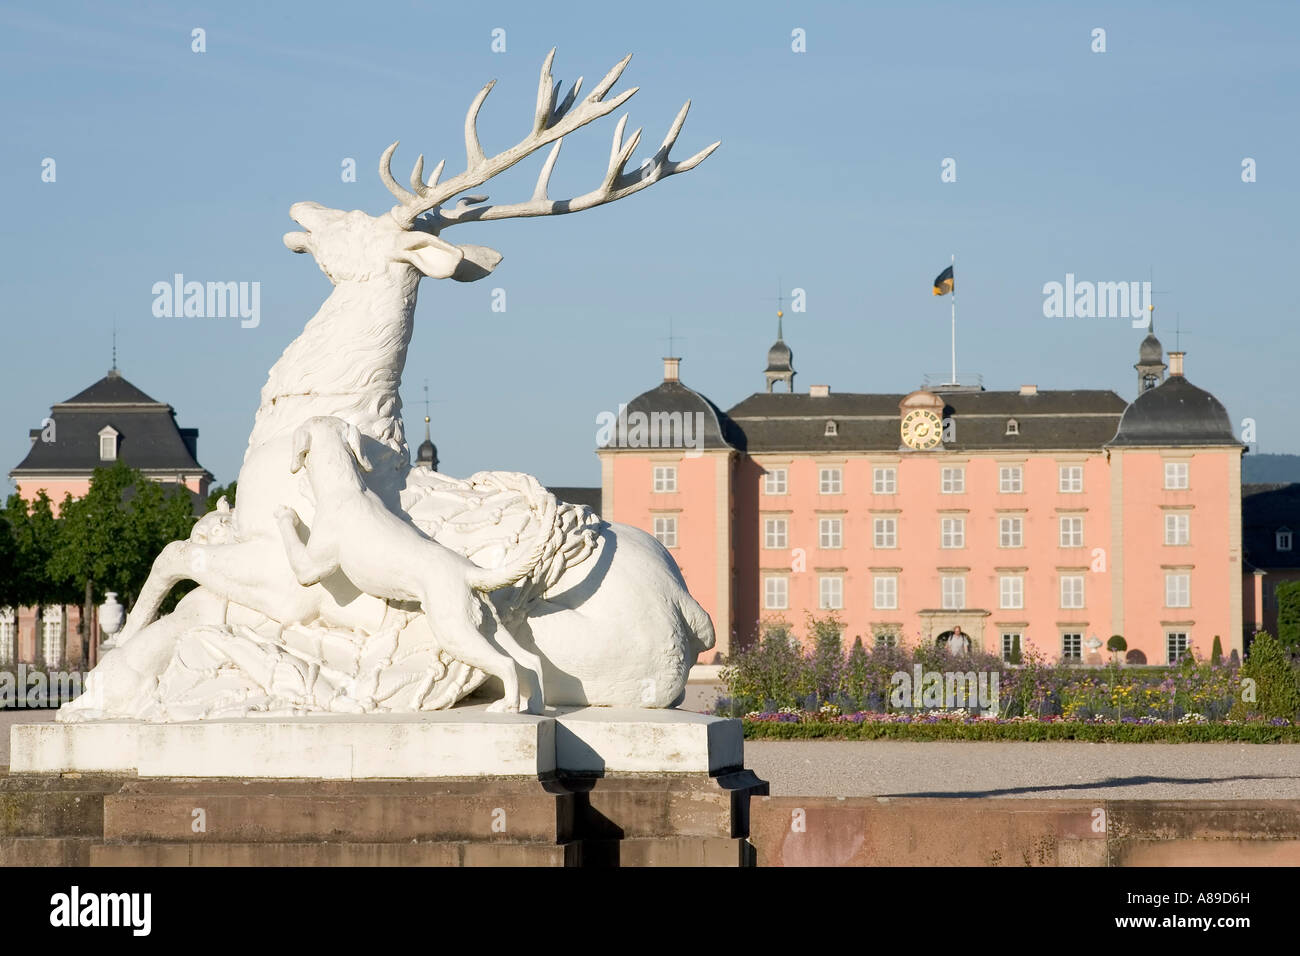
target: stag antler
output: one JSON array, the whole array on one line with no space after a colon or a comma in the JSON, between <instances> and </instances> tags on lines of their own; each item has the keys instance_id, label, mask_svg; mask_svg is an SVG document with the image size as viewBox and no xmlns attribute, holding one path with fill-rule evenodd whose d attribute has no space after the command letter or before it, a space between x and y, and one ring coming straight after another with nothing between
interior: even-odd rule
<instances>
[{"instance_id":1,"label":"stag antler","mask_svg":"<svg viewBox=\"0 0 1300 956\"><path fill-rule=\"evenodd\" d=\"M496 81L489 82L472 101L465 122L467 170L440 185L438 181L446 162L438 163L428 183L423 182L423 154L417 160L411 174L409 191L398 184L391 173L391 158L399 143L395 142L382 153L379 176L399 202L391 214L405 228L410 228L421 214L436 209L435 217L422 221L422 226L435 233L460 222L563 214L582 210L629 196L668 176L695 168L721 144L716 142L682 162L669 161L668 155L682 128L690 106L690 100L680 110L660 148L637 172L628 173L623 170L641 138L639 128L625 144L622 139L628 118L624 114L615 129L608 168L600 187L567 201L547 198L547 187L565 135L612 112L638 91L636 86L607 101L603 100L631 59L631 53L616 64L582 102L573 107L582 82L580 77L562 101L556 104L561 84L554 81L550 72L555 52L554 47L544 61L540 75L537 105L532 132L516 145L490 158L483 153L476 130L477 115ZM484 206L487 197L465 197L454 210L444 211L439 208L445 201L494 177L550 143L555 143L543 166L532 197L525 202Z\"/></svg>"}]
</instances>

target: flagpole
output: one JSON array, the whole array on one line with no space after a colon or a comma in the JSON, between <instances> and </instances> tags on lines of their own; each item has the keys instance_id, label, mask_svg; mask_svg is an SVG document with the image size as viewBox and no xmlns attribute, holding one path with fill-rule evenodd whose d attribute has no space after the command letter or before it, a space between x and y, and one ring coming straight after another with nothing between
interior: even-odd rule
<instances>
[{"instance_id":1,"label":"flagpole","mask_svg":"<svg viewBox=\"0 0 1300 956\"><path fill-rule=\"evenodd\" d=\"M952 277L951 310L951 346L952 376L951 381L954 385L958 384L957 377L956 349L955 338L955 254L951 255L951 266L953 273Z\"/></svg>"}]
</instances>

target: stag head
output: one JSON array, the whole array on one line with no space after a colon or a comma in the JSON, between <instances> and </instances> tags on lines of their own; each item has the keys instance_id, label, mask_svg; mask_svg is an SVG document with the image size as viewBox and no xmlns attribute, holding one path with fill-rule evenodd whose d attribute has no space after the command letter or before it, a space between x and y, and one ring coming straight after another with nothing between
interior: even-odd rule
<instances>
[{"instance_id":1,"label":"stag head","mask_svg":"<svg viewBox=\"0 0 1300 956\"><path fill-rule=\"evenodd\" d=\"M690 101L681 108L658 151L631 174L624 169L640 141L639 129L624 143L626 114L616 124L608 167L600 185L590 192L565 200L548 199L547 187L565 135L614 111L637 91L636 87L604 100L632 57L623 58L582 101L576 100L583 81L580 77L562 100L559 96L561 84L554 81L550 72L555 52L552 48L542 67L532 131L516 145L490 158L483 153L476 130L477 116L495 81L486 84L472 102L465 120L466 170L439 184L446 160L438 163L427 183L424 178L424 157L420 154L411 173L409 190L398 184L391 173L391 159L399 144L395 142L382 153L379 175L399 203L379 218L358 210L343 212L310 201L292 205L289 215L306 230L284 235L285 244L294 252L310 252L332 282L361 281L393 269L414 271L433 278L473 281L491 273L503 256L489 247L451 244L439 237L444 229L462 222L567 214L621 199L667 177L694 168L721 144L714 143L685 161L671 161L668 155L684 124ZM491 179L543 147L552 144L531 198L519 203L486 205L487 196L463 196L452 209L443 208L451 200Z\"/></svg>"}]
</instances>

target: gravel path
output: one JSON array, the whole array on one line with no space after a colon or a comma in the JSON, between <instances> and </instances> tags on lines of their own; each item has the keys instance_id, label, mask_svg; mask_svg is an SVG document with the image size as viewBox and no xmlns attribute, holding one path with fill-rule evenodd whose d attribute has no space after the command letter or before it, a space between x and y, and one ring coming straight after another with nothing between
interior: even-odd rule
<instances>
[{"instance_id":1,"label":"gravel path","mask_svg":"<svg viewBox=\"0 0 1300 956\"><path fill-rule=\"evenodd\" d=\"M1300 745L1031 743L852 741L754 741L745 743L746 765L771 784L771 795L975 797L1029 797L1135 799L1300 799Z\"/></svg>"}]
</instances>

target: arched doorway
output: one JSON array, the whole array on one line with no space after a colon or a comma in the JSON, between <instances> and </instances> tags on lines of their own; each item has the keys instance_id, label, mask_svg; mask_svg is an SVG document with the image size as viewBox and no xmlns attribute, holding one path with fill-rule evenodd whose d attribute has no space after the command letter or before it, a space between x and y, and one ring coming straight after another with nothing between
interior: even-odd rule
<instances>
[{"instance_id":1,"label":"arched doorway","mask_svg":"<svg viewBox=\"0 0 1300 956\"><path fill-rule=\"evenodd\" d=\"M970 654L973 649L973 643L969 635L958 625L939 634L935 639L935 646L955 655Z\"/></svg>"}]
</instances>

